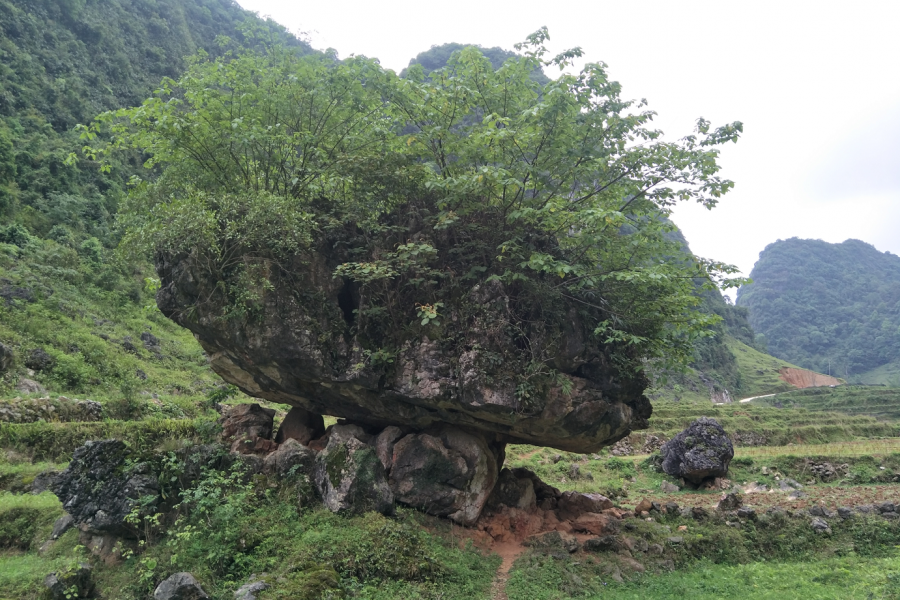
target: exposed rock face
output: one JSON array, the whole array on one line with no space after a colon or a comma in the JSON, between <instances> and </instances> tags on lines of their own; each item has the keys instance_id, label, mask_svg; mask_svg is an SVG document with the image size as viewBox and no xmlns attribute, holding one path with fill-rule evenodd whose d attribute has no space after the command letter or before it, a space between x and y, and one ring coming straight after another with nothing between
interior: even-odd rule
<instances>
[{"instance_id":1,"label":"exposed rock face","mask_svg":"<svg viewBox=\"0 0 900 600\"><path fill-rule=\"evenodd\" d=\"M390 515L394 510L394 497L388 484L384 469L374 449L356 437L357 426L334 426L326 448L317 457L314 477L316 486L327 508L333 512L356 514L368 511L375 511Z\"/></svg>"},{"instance_id":2,"label":"exposed rock face","mask_svg":"<svg viewBox=\"0 0 900 600\"><path fill-rule=\"evenodd\" d=\"M440 335L440 343L423 333L401 346L390 369L375 370L361 354L365 344L353 337L353 311L363 302L356 287L333 276L334 268L344 260L323 246L269 274L272 288L262 291L257 318L240 321L220 318L227 301L217 292L217 279L185 255L156 257L162 284L156 299L162 313L195 333L209 357L212 370L250 395L303 408L311 413L337 416L380 429L392 424L422 431L442 422L495 436L499 442L530 443L578 452L591 452L620 439L634 429L645 428L652 409L643 394L647 379L636 370L618 366L612 355L625 356L630 350L590 341L594 325L583 321L573 303L563 331L553 333L557 341L541 346L554 354L545 359L567 379L567 394L559 387L538 391L525 401L516 394L516 374L509 365L525 356L511 331L516 327L533 328L524 333L537 344L548 337L539 325L515 324L510 314L511 296L498 281L475 286L467 296L442 308L455 335Z\"/></svg>"},{"instance_id":3,"label":"exposed rock face","mask_svg":"<svg viewBox=\"0 0 900 600\"><path fill-rule=\"evenodd\" d=\"M127 468L126 461L128 450L123 442L115 440L87 442L75 451L68 467L55 478L53 490L63 504L63 508L83 530L98 534L110 534L122 537L134 536L135 531L124 520L138 501L150 496L157 499L142 505L142 510L149 514L153 513L159 499L159 486L156 477L149 473L146 464L140 464Z\"/></svg>"},{"instance_id":4,"label":"exposed rock face","mask_svg":"<svg viewBox=\"0 0 900 600\"><path fill-rule=\"evenodd\" d=\"M303 445L307 445L310 440L321 437L325 431L324 421L321 415L311 413L299 407L293 407L288 413L280 425L274 441L279 444L288 439L294 439Z\"/></svg>"},{"instance_id":5,"label":"exposed rock face","mask_svg":"<svg viewBox=\"0 0 900 600\"><path fill-rule=\"evenodd\" d=\"M660 448L663 459L662 466L665 473L675 477L681 477L696 484L700 483L705 479L726 476L730 461L734 455L733 445L723 429L714 418L700 417Z\"/></svg>"},{"instance_id":6,"label":"exposed rock face","mask_svg":"<svg viewBox=\"0 0 900 600\"><path fill-rule=\"evenodd\" d=\"M447 517L461 524L469 525L475 522L496 484L499 472L497 456L499 451L490 447L483 436L469 433L452 426L444 426L432 432L406 435L394 445L390 479L391 487L398 501L413 507L421 508L430 514Z\"/></svg>"},{"instance_id":7,"label":"exposed rock face","mask_svg":"<svg viewBox=\"0 0 900 600\"><path fill-rule=\"evenodd\" d=\"M155 591L153 596L154 600L204 600L209 598L195 578L189 572L180 572L172 575L159 584Z\"/></svg>"}]
</instances>

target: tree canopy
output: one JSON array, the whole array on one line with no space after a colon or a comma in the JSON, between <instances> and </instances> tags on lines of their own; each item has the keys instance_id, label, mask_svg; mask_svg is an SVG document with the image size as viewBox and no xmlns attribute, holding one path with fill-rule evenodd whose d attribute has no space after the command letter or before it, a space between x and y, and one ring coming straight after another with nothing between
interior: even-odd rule
<instances>
[{"instance_id":1,"label":"tree canopy","mask_svg":"<svg viewBox=\"0 0 900 600\"><path fill-rule=\"evenodd\" d=\"M233 301L231 315L252 319L255 294L264 294L270 274L323 249L341 249L332 274L358 286L354 325L373 351L391 354L406 338L446 319L444 307L468 294L477 285L496 280L510 290L513 312L524 321L566 326L565 307L574 303L591 322L596 343L621 345L638 370L646 359L690 360L693 342L717 318L691 309L698 304L695 281L729 286L734 268L715 261L685 256L679 244L666 235L673 229L667 218L677 201L695 201L712 208L734 184L718 175L718 146L740 137L739 121L716 128L699 118L694 135L668 142L652 125L653 114L644 104L626 100L602 63L588 63L581 71L541 83L531 76L536 70L567 67L579 49L549 57L545 49L546 30L539 30L518 47L523 55L509 57L497 69L477 47L456 50L445 67L427 73L413 64L402 78L359 56L340 62L326 56L301 56L280 46L214 58L200 53L180 80L166 79L158 92L138 107L105 113L84 134L88 155L138 149L156 175L138 183L121 213L127 247L143 252L193 253L217 275ZM94 136L110 127L114 143L98 144Z\"/></svg>"}]
</instances>

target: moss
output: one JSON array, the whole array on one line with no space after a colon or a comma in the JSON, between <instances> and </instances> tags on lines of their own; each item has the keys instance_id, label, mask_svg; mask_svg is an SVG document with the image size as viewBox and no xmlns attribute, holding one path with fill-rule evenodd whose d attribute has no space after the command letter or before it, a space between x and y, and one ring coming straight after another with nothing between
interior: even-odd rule
<instances>
[{"instance_id":1,"label":"moss","mask_svg":"<svg viewBox=\"0 0 900 600\"><path fill-rule=\"evenodd\" d=\"M342 590L339 574L332 567L326 564L307 563L298 570L290 574L283 583L276 583L273 587L261 594L261 598L300 600L343 600L345 596Z\"/></svg>"},{"instance_id":2,"label":"moss","mask_svg":"<svg viewBox=\"0 0 900 600\"><path fill-rule=\"evenodd\" d=\"M332 486L336 488L340 486L344 473L347 468L350 457L348 452L346 446L342 444L328 453L325 459L326 474Z\"/></svg>"}]
</instances>

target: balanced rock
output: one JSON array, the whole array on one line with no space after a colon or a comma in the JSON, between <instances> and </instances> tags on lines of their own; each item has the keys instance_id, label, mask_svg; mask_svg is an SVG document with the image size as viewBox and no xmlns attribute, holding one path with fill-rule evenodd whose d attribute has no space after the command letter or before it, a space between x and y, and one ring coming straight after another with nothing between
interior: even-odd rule
<instances>
[{"instance_id":1,"label":"balanced rock","mask_svg":"<svg viewBox=\"0 0 900 600\"><path fill-rule=\"evenodd\" d=\"M407 505L421 509L430 514L447 517L461 524L470 525L477 520L498 479L498 449L491 447L483 436L467 432L452 426L444 426L433 431L406 435L394 445L390 478L391 487L397 500Z\"/></svg>"},{"instance_id":2,"label":"balanced rock","mask_svg":"<svg viewBox=\"0 0 900 600\"><path fill-rule=\"evenodd\" d=\"M315 483L326 507L334 513L359 514L369 511L375 511L389 515L394 513L394 497L387 480L383 466L373 448L353 435L354 426L339 426L333 427L327 446L317 457L314 478Z\"/></svg>"},{"instance_id":3,"label":"balanced rock","mask_svg":"<svg viewBox=\"0 0 900 600\"><path fill-rule=\"evenodd\" d=\"M723 429L714 418L702 417L691 423L688 427L662 446L661 453L663 459L662 466L664 472L674 477L680 477L697 484L708 478L723 477L727 474L729 464L734 455L733 445Z\"/></svg>"},{"instance_id":4,"label":"balanced rock","mask_svg":"<svg viewBox=\"0 0 900 600\"><path fill-rule=\"evenodd\" d=\"M220 278L190 254L158 254L156 268L162 280L156 303L166 316L193 332L210 358L210 368L251 396L300 407L314 414L333 415L380 430L393 424L420 432L442 422L486 434L500 442L529 443L577 452L594 452L635 430L647 427L652 408L643 393L649 383L628 347L600 342L592 335L597 323L579 316L582 305L574 300L560 310L569 317L555 321L514 319L515 296L498 281L483 282L470 288L469 293L445 298L442 312L454 321L454 335L431 339L426 330L411 327L409 336L399 344L389 368L364 358L356 313L363 305L358 284L333 275L335 267L348 260L344 246L323 239L320 245L271 271L269 283L260 294L256 319L223 319L219 316L231 300L221 292ZM559 377L524 402L517 390L517 379L534 352L543 352ZM439 242L444 252L453 252L452 242ZM533 345L527 353L520 345L524 338Z\"/></svg>"}]
</instances>

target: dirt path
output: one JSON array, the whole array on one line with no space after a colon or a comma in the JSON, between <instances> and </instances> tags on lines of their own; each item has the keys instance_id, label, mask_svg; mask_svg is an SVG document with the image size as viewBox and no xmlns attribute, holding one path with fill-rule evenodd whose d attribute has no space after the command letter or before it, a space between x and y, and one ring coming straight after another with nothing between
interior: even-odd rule
<instances>
[{"instance_id":1,"label":"dirt path","mask_svg":"<svg viewBox=\"0 0 900 600\"><path fill-rule=\"evenodd\" d=\"M505 591L509 572L515 561L526 549L521 542L515 542L495 543L491 550L502 558L502 562L495 576L491 590L491 600L509 600Z\"/></svg>"}]
</instances>

